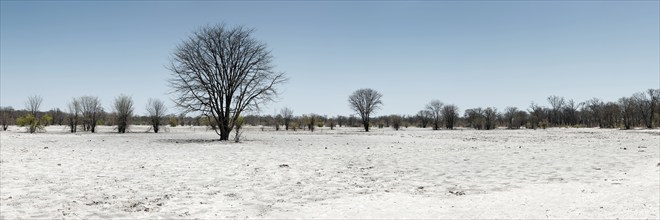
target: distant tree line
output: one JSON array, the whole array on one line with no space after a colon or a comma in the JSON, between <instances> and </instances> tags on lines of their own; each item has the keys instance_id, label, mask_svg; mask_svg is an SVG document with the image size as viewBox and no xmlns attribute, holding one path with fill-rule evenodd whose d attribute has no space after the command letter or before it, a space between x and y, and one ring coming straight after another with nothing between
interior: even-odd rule
<instances>
[{"instance_id":1,"label":"distant tree line","mask_svg":"<svg viewBox=\"0 0 660 220\"><path fill-rule=\"evenodd\" d=\"M336 127L362 127L367 129L375 127L379 128L390 127L397 130L411 126L436 130L464 127L482 130L489 130L501 127L512 129L526 128L531 129L554 127L593 127L630 129L635 127L648 128L656 128L660 126L660 89L650 89L613 101L604 101L598 98L594 98L581 102L556 96L547 97L547 106L531 103L526 110L515 107L506 107L502 112L493 107L481 107L466 109L461 116L457 106L443 103L438 100L432 100L415 115L389 115L373 117L369 116L366 120L357 114L331 116L314 114L314 113L295 115L293 110L287 107L283 108L276 115L246 115L242 119L246 125L257 126L271 130L315 131L316 128L325 127L332 129ZM212 129L217 126L215 120L205 115L194 116L166 114L167 109L162 101L155 99L149 99L146 109L148 114L143 116L133 115L134 108L132 98L128 96L122 95L115 99L112 112L105 112L98 97L84 96L73 98L66 106L66 111L56 108L46 111L40 111L42 97L32 96L27 99L25 109L17 110L12 107L0 107L0 124L3 130L7 130L8 126L15 125L25 127L28 132L34 133L46 126L55 125L66 125L70 132L96 132L96 125L117 126L117 132L125 133L130 125L149 125L156 134L162 125L174 126L207 126Z\"/></svg>"},{"instance_id":2,"label":"distant tree line","mask_svg":"<svg viewBox=\"0 0 660 220\"><path fill-rule=\"evenodd\" d=\"M547 97L548 106L531 103L527 109L520 109L516 107L506 107L502 112L494 107L481 107L466 109L461 116L458 107L452 104L447 105L438 100L432 100L421 110L415 115L390 115L374 117L369 117L368 127L390 127L397 130L402 127L414 126L421 128L431 127L433 130L450 129L457 127L464 127L482 130L489 130L501 127L512 129L526 128L531 129L554 127L593 127L630 129L634 127L655 128L660 126L660 89L650 89L644 92L638 92L629 97L623 97L615 101L604 102L600 99L596 98L580 102L556 96ZM245 124L278 130L281 124L286 129L314 131L314 126L319 127L364 127L364 120L358 115L341 115L333 116L310 114L294 115L290 108L286 107L276 115L251 115L245 116ZM192 117L190 125L204 125L203 121L197 123Z\"/></svg>"}]
</instances>

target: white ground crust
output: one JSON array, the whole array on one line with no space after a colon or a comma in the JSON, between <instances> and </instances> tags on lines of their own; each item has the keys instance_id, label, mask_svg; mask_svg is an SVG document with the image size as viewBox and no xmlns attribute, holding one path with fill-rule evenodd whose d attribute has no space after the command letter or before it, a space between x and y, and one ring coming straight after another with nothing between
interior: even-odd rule
<instances>
[{"instance_id":1,"label":"white ground crust","mask_svg":"<svg viewBox=\"0 0 660 220\"><path fill-rule=\"evenodd\" d=\"M571 129L478 131L472 130L435 131L412 128L396 131L386 128L365 133L356 128L343 128L331 131L326 128L315 131L262 131L258 128L248 128L244 142L239 144L218 142L216 134L203 128L179 127L158 134L144 133L148 127L132 127L134 133L114 134L111 127L101 127L98 134L83 133L68 134L65 127L50 126L47 133L27 134L15 126L6 132L0 132L0 218L302 218L638 218L660 219L660 130Z\"/></svg>"}]
</instances>

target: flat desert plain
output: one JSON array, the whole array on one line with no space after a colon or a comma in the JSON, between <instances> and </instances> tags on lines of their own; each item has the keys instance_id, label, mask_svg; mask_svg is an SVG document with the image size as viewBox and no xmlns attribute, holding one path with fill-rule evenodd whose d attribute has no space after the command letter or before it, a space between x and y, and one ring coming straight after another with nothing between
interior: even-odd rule
<instances>
[{"instance_id":1,"label":"flat desert plain","mask_svg":"<svg viewBox=\"0 0 660 220\"><path fill-rule=\"evenodd\" d=\"M235 219L254 218L352 218L526 218L641 218L658 219L660 210L660 131L581 128L555 128L543 130L504 130L481 131L466 129L433 131L429 129L407 128L397 131L390 128L374 129L366 134L358 128L320 129L314 131L263 131L258 127L245 128L243 143L213 141L219 136L203 127L176 127L157 134L147 133L148 127L134 126L128 134L115 134L112 127L100 127L98 133L67 133L66 127L50 126L45 133L28 134L16 126L0 134L0 175L0 217L5 219L22 218L165 218Z\"/></svg>"}]
</instances>

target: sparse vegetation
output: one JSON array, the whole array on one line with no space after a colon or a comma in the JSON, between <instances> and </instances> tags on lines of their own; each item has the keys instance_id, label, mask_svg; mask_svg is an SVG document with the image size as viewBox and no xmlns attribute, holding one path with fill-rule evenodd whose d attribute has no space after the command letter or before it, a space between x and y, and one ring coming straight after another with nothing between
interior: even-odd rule
<instances>
[{"instance_id":1,"label":"sparse vegetation","mask_svg":"<svg viewBox=\"0 0 660 220\"><path fill-rule=\"evenodd\" d=\"M660 107L658 103L660 90L650 89L644 92L635 93L631 96L622 97L615 102L604 102L600 99L594 98L578 103L571 99L551 95L548 99L552 107L546 107L532 103L526 111L510 106L500 113L494 107L466 109L461 118L458 114L458 108L454 105L445 105L437 100L431 102L414 116L393 115L374 117L368 116L369 122L365 129L391 127L396 130L412 125L424 128L428 123L438 127L443 126L447 129L453 129L457 126L488 130L503 126L509 129L527 128L532 129L554 127L570 127L577 128L586 127L617 128L624 129L657 127L660 122ZM124 124L121 112L117 111L118 97L113 107L114 111L106 114L101 106L98 98L90 96L74 98L67 105L67 113L55 108L43 113L35 108L40 106L40 97L32 96L26 103L26 110L15 110L10 107L0 107L0 121L3 131L13 124L25 127L28 132L43 131L47 125L67 125L70 132L75 133L81 128L86 131L93 131L96 125L117 126L119 133L132 124L141 125L151 125L154 132L159 132L161 124L165 123L173 127L180 125L204 125L214 130L220 128L211 115L186 116L185 112L178 115L164 116L166 109L163 101L151 99L147 102L147 116L135 116ZM289 108L283 108L277 115L247 115L244 122L254 126L259 126L265 131L272 126L277 132L281 125L292 128L314 131L318 128L328 127L332 130L339 126L355 127L364 126L364 122L352 115L346 116L339 115L331 117L312 114L295 117ZM374 102L377 108L382 107L382 102ZM37 117L30 112L42 115Z\"/></svg>"}]
</instances>

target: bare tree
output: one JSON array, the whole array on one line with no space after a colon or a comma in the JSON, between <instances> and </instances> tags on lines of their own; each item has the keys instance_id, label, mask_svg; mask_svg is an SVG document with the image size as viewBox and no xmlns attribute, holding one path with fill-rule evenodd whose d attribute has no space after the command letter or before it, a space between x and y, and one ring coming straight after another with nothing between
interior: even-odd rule
<instances>
[{"instance_id":1,"label":"bare tree","mask_svg":"<svg viewBox=\"0 0 660 220\"><path fill-rule=\"evenodd\" d=\"M618 126L619 126L620 121L621 117L620 112L621 112L620 108L618 104L613 102L608 102L603 106L602 111L601 119L605 128L614 128Z\"/></svg>"},{"instance_id":2,"label":"bare tree","mask_svg":"<svg viewBox=\"0 0 660 220\"><path fill-rule=\"evenodd\" d=\"M84 120L83 121L83 130L88 131L88 130L95 134L95 128L98 121L103 113L103 108L101 105L101 100L97 97L87 96L83 96L79 98L79 100L81 109Z\"/></svg>"},{"instance_id":3,"label":"bare tree","mask_svg":"<svg viewBox=\"0 0 660 220\"><path fill-rule=\"evenodd\" d=\"M351 113L347 119L347 126L351 127L355 127L360 125L356 125L357 121L357 117L356 119L355 115L352 114Z\"/></svg>"},{"instance_id":4,"label":"bare tree","mask_svg":"<svg viewBox=\"0 0 660 220\"><path fill-rule=\"evenodd\" d=\"M431 120L432 114L429 110L421 110L417 113L416 117L419 122L420 122L420 126L423 128L426 128L430 120Z\"/></svg>"},{"instance_id":5,"label":"bare tree","mask_svg":"<svg viewBox=\"0 0 660 220\"><path fill-rule=\"evenodd\" d=\"M437 130L440 128L442 107L444 104L438 100L433 100L428 104L427 104L426 108L430 113L431 111L431 115L433 122L433 130Z\"/></svg>"},{"instance_id":6,"label":"bare tree","mask_svg":"<svg viewBox=\"0 0 660 220\"><path fill-rule=\"evenodd\" d=\"M445 123L445 128L449 129L453 129L455 124L458 119L459 116L458 111L458 107L454 105L444 105L442 109L442 113L443 119Z\"/></svg>"},{"instance_id":7,"label":"bare tree","mask_svg":"<svg viewBox=\"0 0 660 220\"><path fill-rule=\"evenodd\" d=\"M572 99L570 99L563 105L562 110L562 120L565 124L572 125L576 125L578 122L578 109L581 107L582 103L577 103Z\"/></svg>"},{"instance_id":8,"label":"bare tree","mask_svg":"<svg viewBox=\"0 0 660 220\"><path fill-rule=\"evenodd\" d=\"M11 107L0 107L0 119L3 132L7 130L9 125L12 124L13 124L14 118L14 109Z\"/></svg>"},{"instance_id":9,"label":"bare tree","mask_svg":"<svg viewBox=\"0 0 660 220\"><path fill-rule=\"evenodd\" d=\"M632 98L634 102L635 110L635 117L634 121L641 121L646 128L653 128L654 118L655 113L656 113L655 109L658 104L658 100L660 99L660 89L650 89L645 92L640 92L633 94Z\"/></svg>"},{"instance_id":10,"label":"bare tree","mask_svg":"<svg viewBox=\"0 0 660 220\"><path fill-rule=\"evenodd\" d=\"M26 110L31 114L37 118L39 118L39 116L37 115L39 112L40 107L43 101L43 99L41 96L33 95L34 96L29 96L28 99L25 104Z\"/></svg>"},{"instance_id":11,"label":"bare tree","mask_svg":"<svg viewBox=\"0 0 660 220\"><path fill-rule=\"evenodd\" d=\"M349 105L354 111L360 115L365 131L368 132L369 130L370 115L380 108L383 104L381 100L382 94L375 90L368 88L356 90L353 94L348 97Z\"/></svg>"},{"instance_id":12,"label":"bare tree","mask_svg":"<svg viewBox=\"0 0 660 220\"><path fill-rule=\"evenodd\" d=\"M646 93L642 92L637 92L636 94L635 92L631 98L634 103L636 119L633 121L642 121L644 125L648 128L652 128L652 121L650 121L652 118L648 116L652 113L651 102L651 101L646 95Z\"/></svg>"},{"instance_id":13,"label":"bare tree","mask_svg":"<svg viewBox=\"0 0 660 220\"><path fill-rule=\"evenodd\" d=\"M73 98L73 100L67 104L67 108L68 112L67 113L68 123L67 123L70 128L70 132L73 133L77 132L77 128L80 122L80 118L82 113L81 105L79 99L75 98Z\"/></svg>"},{"instance_id":14,"label":"bare tree","mask_svg":"<svg viewBox=\"0 0 660 220\"><path fill-rule=\"evenodd\" d=\"M532 129L535 129L540 126L541 122L546 119L546 112L543 107L538 105L533 102L532 102L529 107L528 111L530 115L529 119L530 123Z\"/></svg>"},{"instance_id":15,"label":"bare tree","mask_svg":"<svg viewBox=\"0 0 660 220\"><path fill-rule=\"evenodd\" d=\"M397 130L397 131L399 130L402 123L402 117L399 115L391 115L390 117L390 121L393 129Z\"/></svg>"},{"instance_id":16,"label":"bare tree","mask_svg":"<svg viewBox=\"0 0 660 220\"><path fill-rule=\"evenodd\" d=\"M283 122L283 116L281 114L277 114L273 119L273 121L276 131L279 131L280 130L280 126Z\"/></svg>"},{"instance_id":17,"label":"bare tree","mask_svg":"<svg viewBox=\"0 0 660 220\"><path fill-rule=\"evenodd\" d=\"M550 123L551 123L555 126L562 124L561 117L561 113L564 106L565 101L563 97L553 96L551 96L547 98L547 99L551 106L552 107L551 112L550 119Z\"/></svg>"},{"instance_id":18,"label":"bare tree","mask_svg":"<svg viewBox=\"0 0 660 220\"><path fill-rule=\"evenodd\" d=\"M118 128L118 133L125 133L129 125L134 110L132 98L125 95L121 95L115 99L114 105L114 109L116 116L116 121Z\"/></svg>"},{"instance_id":19,"label":"bare tree","mask_svg":"<svg viewBox=\"0 0 660 220\"><path fill-rule=\"evenodd\" d=\"M282 116L284 122L285 130L288 130L289 128L290 123L293 116L293 111L287 107L281 109L280 113Z\"/></svg>"},{"instance_id":20,"label":"bare tree","mask_svg":"<svg viewBox=\"0 0 660 220\"><path fill-rule=\"evenodd\" d=\"M646 125L648 129L649 128L653 128L654 119L656 112L660 112L655 109L660 107L660 89L648 89L647 92L649 96L650 100L650 110L649 119ZM658 126L658 124L655 125Z\"/></svg>"},{"instance_id":21,"label":"bare tree","mask_svg":"<svg viewBox=\"0 0 660 220\"><path fill-rule=\"evenodd\" d=\"M64 125L66 116L64 112L60 109L58 108L54 108L49 111L49 113L53 118L53 125L55 124L60 125Z\"/></svg>"},{"instance_id":22,"label":"bare tree","mask_svg":"<svg viewBox=\"0 0 660 220\"><path fill-rule=\"evenodd\" d=\"M239 26L228 28L223 24L202 28L177 47L169 69L173 72L173 76L170 80L170 85L177 97L172 101L189 112L201 112L214 120L218 125L218 129L214 129L219 136L221 140L228 140L230 133L234 126L239 115L246 110L258 110L260 105L273 100L277 95L276 87L287 81L283 73L274 71L271 54L264 43L259 41L252 37L254 30Z\"/></svg>"},{"instance_id":23,"label":"bare tree","mask_svg":"<svg viewBox=\"0 0 660 220\"><path fill-rule=\"evenodd\" d=\"M334 128L337 124L337 119L333 117L334 118L328 118L326 121L326 125L332 130L334 130Z\"/></svg>"},{"instance_id":24,"label":"bare tree","mask_svg":"<svg viewBox=\"0 0 660 220\"><path fill-rule=\"evenodd\" d=\"M344 116L338 115L336 118L338 128L339 127L341 127L346 125L347 118Z\"/></svg>"},{"instance_id":25,"label":"bare tree","mask_svg":"<svg viewBox=\"0 0 660 220\"><path fill-rule=\"evenodd\" d=\"M483 111L484 123L484 129L488 130L495 129L496 125L495 122L497 118L498 115L497 110L496 108L492 108L488 107Z\"/></svg>"},{"instance_id":26,"label":"bare tree","mask_svg":"<svg viewBox=\"0 0 660 220\"><path fill-rule=\"evenodd\" d=\"M585 104L586 108L589 110L592 120L593 120L597 123L600 128L604 128L605 127L603 123L604 121L602 117L603 108L604 104L600 99L594 97L594 98L591 99L586 101Z\"/></svg>"},{"instance_id":27,"label":"bare tree","mask_svg":"<svg viewBox=\"0 0 660 220\"><path fill-rule=\"evenodd\" d=\"M180 126L182 126L186 125L187 118L185 114L186 113L180 113L178 116L178 121Z\"/></svg>"},{"instance_id":28,"label":"bare tree","mask_svg":"<svg viewBox=\"0 0 660 220\"><path fill-rule=\"evenodd\" d=\"M481 108L476 108L472 109L467 109L464 114L464 117L469 126L475 129L479 130L484 129L483 109Z\"/></svg>"},{"instance_id":29,"label":"bare tree","mask_svg":"<svg viewBox=\"0 0 660 220\"><path fill-rule=\"evenodd\" d=\"M153 129L155 133L158 133L160 129L159 129L162 122L164 116L165 116L167 109L163 101L162 101L158 99L153 99L149 98L146 108L146 109L149 115L149 119ZM173 124L176 125L176 123Z\"/></svg>"},{"instance_id":30,"label":"bare tree","mask_svg":"<svg viewBox=\"0 0 660 220\"><path fill-rule=\"evenodd\" d=\"M515 128L519 128L527 124L528 116L527 112L519 110L519 111L516 112L514 117L513 120L513 124Z\"/></svg>"},{"instance_id":31,"label":"bare tree","mask_svg":"<svg viewBox=\"0 0 660 220\"><path fill-rule=\"evenodd\" d=\"M619 103L621 116L624 126L625 129L630 129L633 125L633 119L635 110L634 99L630 97L623 97L619 99Z\"/></svg>"},{"instance_id":32,"label":"bare tree","mask_svg":"<svg viewBox=\"0 0 660 220\"><path fill-rule=\"evenodd\" d=\"M504 111L504 115L503 116L507 125L507 128L510 129L514 129L514 119L518 110L516 107L506 107Z\"/></svg>"},{"instance_id":33,"label":"bare tree","mask_svg":"<svg viewBox=\"0 0 660 220\"><path fill-rule=\"evenodd\" d=\"M304 115L303 114L303 119L304 123L311 132L314 132L316 123L318 116L317 116L313 113L308 116Z\"/></svg>"}]
</instances>

